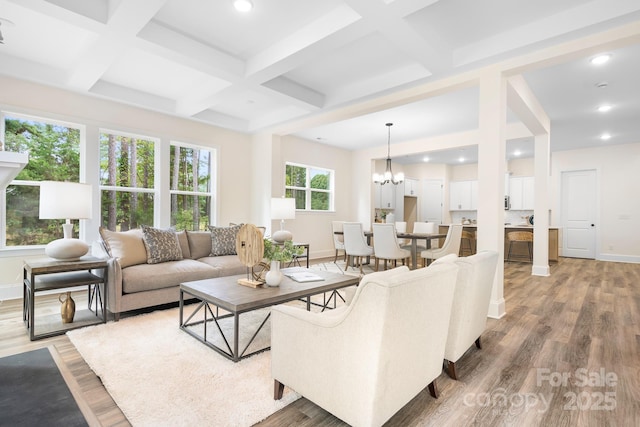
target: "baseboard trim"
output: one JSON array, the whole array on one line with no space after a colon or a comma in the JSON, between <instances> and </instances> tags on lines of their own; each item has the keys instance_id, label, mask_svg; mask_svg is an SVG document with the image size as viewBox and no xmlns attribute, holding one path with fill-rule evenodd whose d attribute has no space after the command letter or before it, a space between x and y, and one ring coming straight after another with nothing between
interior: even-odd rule
<instances>
[{"instance_id":1,"label":"baseboard trim","mask_svg":"<svg viewBox=\"0 0 640 427\"><path fill-rule=\"evenodd\" d=\"M630 263L640 263L640 256L623 255L611 254L602 254L596 259L603 261L617 262Z\"/></svg>"},{"instance_id":2,"label":"baseboard trim","mask_svg":"<svg viewBox=\"0 0 640 427\"><path fill-rule=\"evenodd\" d=\"M497 300L491 300L490 302L488 314L487 316L490 318L499 319L505 316L506 312L505 307L505 302L504 298Z\"/></svg>"},{"instance_id":3,"label":"baseboard trim","mask_svg":"<svg viewBox=\"0 0 640 427\"><path fill-rule=\"evenodd\" d=\"M544 276L542 277L550 276L550 270L549 265L533 265L532 268L532 275L537 276Z\"/></svg>"},{"instance_id":4,"label":"baseboard trim","mask_svg":"<svg viewBox=\"0 0 640 427\"><path fill-rule=\"evenodd\" d=\"M0 301L4 300L21 299L22 297L22 284L10 284L8 285L0 286Z\"/></svg>"}]
</instances>

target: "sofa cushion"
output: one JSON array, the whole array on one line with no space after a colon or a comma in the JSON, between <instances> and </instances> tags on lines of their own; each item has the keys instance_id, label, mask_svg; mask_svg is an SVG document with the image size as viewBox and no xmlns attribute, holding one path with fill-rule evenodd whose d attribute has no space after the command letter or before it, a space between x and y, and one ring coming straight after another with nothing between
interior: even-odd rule
<instances>
[{"instance_id":1,"label":"sofa cushion","mask_svg":"<svg viewBox=\"0 0 640 427\"><path fill-rule=\"evenodd\" d=\"M183 231L176 232L176 233L182 254L182 258L186 258L190 260L191 256L188 240L187 237L186 230L181 230Z\"/></svg>"},{"instance_id":2,"label":"sofa cushion","mask_svg":"<svg viewBox=\"0 0 640 427\"><path fill-rule=\"evenodd\" d=\"M110 256L119 260L120 266L123 268L147 262L147 254L143 239L143 234L141 229L135 229L124 232L116 232L100 227L99 232L104 244L105 248Z\"/></svg>"},{"instance_id":3,"label":"sofa cushion","mask_svg":"<svg viewBox=\"0 0 640 427\"><path fill-rule=\"evenodd\" d=\"M191 258L193 259L197 259L210 256L212 247L212 242L211 233L208 231L187 231L187 237L189 245Z\"/></svg>"},{"instance_id":4,"label":"sofa cushion","mask_svg":"<svg viewBox=\"0 0 640 427\"><path fill-rule=\"evenodd\" d=\"M153 290L165 288L174 287L183 282L219 277L219 270L206 264L195 260L184 259L179 261L170 261L158 264L143 264L132 266L122 270L122 281L123 293L133 293Z\"/></svg>"},{"instance_id":5,"label":"sofa cushion","mask_svg":"<svg viewBox=\"0 0 640 427\"><path fill-rule=\"evenodd\" d=\"M230 227L223 227L209 226L211 233L212 245L211 256L236 255L236 237L242 225L241 223Z\"/></svg>"},{"instance_id":6,"label":"sofa cushion","mask_svg":"<svg viewBox=\"0 0 640 427\"><path fill-rule=\"evenodd\" d=\"M220 277L225 276L236 275L241 274L245 274L248 268L242 263L237 255L230 255L226 256L222 256L204 257L197 260L213 267L219 270Z\"/></svg>"},{"instance_id":7,"label":"sofa cushion","mask_svg":"<svg viewBox=\"0 0 640 427\"><path fill-rule=\"evenodd\" d=\"M147 253L147 263L151 264L155 264L163 262L181 260L182 258L182 252L175 231L170 229L164 230L142 225L143 236L143 240Z\"/></svg>"}]
</instances>

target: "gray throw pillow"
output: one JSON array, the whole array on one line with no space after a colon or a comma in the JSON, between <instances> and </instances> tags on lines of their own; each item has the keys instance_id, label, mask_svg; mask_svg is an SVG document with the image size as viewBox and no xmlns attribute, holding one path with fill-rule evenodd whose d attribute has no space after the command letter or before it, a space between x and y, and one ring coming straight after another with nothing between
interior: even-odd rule
<instances>
[{"instance_id":1,"label":"gray throw pillow","mask_svg":"<svg viewBox=\"0 0 640 427\"><path fill-rule=\"evenodd\" d=\"M212 244L212 249L211 256L236 255L236 237L243 223L228 227L224 227L208 226L211 232Z\"/></svg>"},{"instance_id":2,"label":"gray throw pillow","mask_svg":"<svg viewBox=\"0 0 640 427\"><path fill-rule=\"evenodd\" d=\"M182 252L177 235L174 230L164 230L142 225L143 239L147 254L147 263L152 264L183 259Z\"/></svg>"}]
</instances>

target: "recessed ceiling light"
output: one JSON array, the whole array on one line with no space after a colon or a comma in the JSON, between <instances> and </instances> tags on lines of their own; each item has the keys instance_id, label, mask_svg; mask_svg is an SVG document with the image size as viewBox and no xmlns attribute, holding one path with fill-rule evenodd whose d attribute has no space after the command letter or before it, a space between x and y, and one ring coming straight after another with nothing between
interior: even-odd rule
<instances>
[{"instance_id":1,"label":"recessed ceiling light","mask_svg":"<svg viewBox=\"0 0 640 427\"><path fill-rule=\"evenodd\" d=\"M603 133L600 137L601 140L605 140L605 141L610 139L611 137L612 136L608 133Z\"/></svg>"},{"instance_id":2,"label":"recessed ceiling light","mask_svg":"<svg viewBox=\"0 0 640 427\"><path fill-rule=\"evenodd\" d=\"M521 155L521 151L517 150L513 152L513 155L517 157Z\"/></svg>"},{"instance_id":3,"label":"recessed ceiling light","mask_svg":"<svg viewBox=\"0 0 640 427\"><path fill-rule=\"evenodd\" d=\"M461 157L457 160L461 163L463 163L465 160L465 158L463 157Z\"/></svg>"},{"instance_id":4,"label":"recessed ceiling light","mask_svg":"<svg viewBox=\"0 0 640 427\"><path fill-rule=\"evenodd\" d=\"M593 57L590 61L591 63L595 65L600 65L605 63L608 62L611 57L611 54L603 54Z\"/></svg>"},{"instance_id":5,"label":"recessed ceiling light","mask_svg":"<svg viewBox=\"0 0 640 427\"><path fill-rule=\"evenodd\" d=\"M423 162L429 162L430 160L431 159L427 156L423 157Z\"/></svg>"},{"instance_id":6,"label":"recessed ceiling light","mask_svg":"<svg viewBox=\"0 0 640 427\"><path fill-rule=\"evenodd\" d=\"M242 12L247 12L253 9L253 4L251 0L233 0L233 4L237 11Z\"/></svg>"},{"instance_id":7,"label":"recessed ceiling light","mask_svg":"<svg viewBox=\"0 0 640 427\"><path fill-rule=\"evenodd\" d=\"M600 112L608 112L613 107L610 105L605 104L600 106L599 105L598 110Z\"/></svg>"}]
</instances>

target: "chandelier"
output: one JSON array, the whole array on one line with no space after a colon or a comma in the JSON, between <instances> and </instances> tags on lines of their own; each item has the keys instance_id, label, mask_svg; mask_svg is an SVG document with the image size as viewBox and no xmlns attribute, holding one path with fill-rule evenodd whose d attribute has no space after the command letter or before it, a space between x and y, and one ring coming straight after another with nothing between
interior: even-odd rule
<instances>
[{"instance_id":1,"label":"chandelier","mask_svg":"<svg viewBox=\"0 0 640 427\"><path fill-rule=\"evenodd\" d=\"M404 181L404 173L393 174L392 170L390 154L390 130L394 123L385 123L388 128L388 154L386 160L386 169L384 174L380 174L376 173L373 174L373 182L377 184L383 185L387 183L391 183L397 185Z\"/></svg>"}]
</instances>

